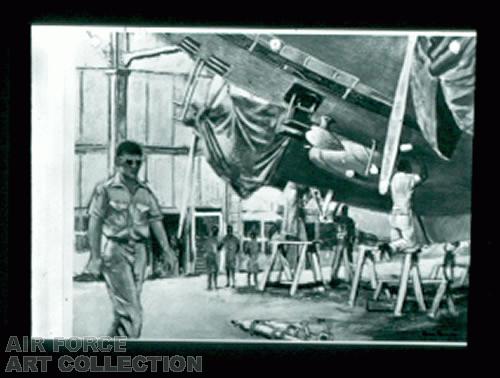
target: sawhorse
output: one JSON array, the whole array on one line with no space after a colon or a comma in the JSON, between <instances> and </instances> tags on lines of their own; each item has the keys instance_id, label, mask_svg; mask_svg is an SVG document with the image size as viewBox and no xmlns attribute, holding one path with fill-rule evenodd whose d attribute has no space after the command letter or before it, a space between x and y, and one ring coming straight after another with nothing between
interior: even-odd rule
<instances>
[{"instance_id":1,"label":"sawhorse","mask_svg":"<svg viewBox=\"0 0 500 378\"><path fill-rule=\"evenodd\" d=\"M377 285L377 274L375 266L375 256L373 251L377 246L359 245L358 248L359 251L353 280L349 300L349 306L354 307L359 287L359 285L362 275L364 266L367 261L371 264L371 272L370 281L372 289L376 291Z\"/></svg>"},{"instance_id":2,"label":"sawhorse","mask_svg":"<svg viewBox=\"0 0 500 378\"><path fill-rule=\"evenodd\" d=\"M453 299L453 290L459 287L464 287L469 274L469 264L455 264L453 260L452 266L447 266L445 258L445 262L432 269L431 276L432 279L437 279L439 275L440 270L442 270L442 277L435 295L429 314L430 318L435 318L437 316L442 300L446 299L448 310L451 315L455 316L458 314ZM454 284L454 269L457 267L466 269L463 274L459 279L458 284ZM450 276L447 276L446 269L450 269Z\"/></svg>"},{"instance_id":3,"label":"sawhorse","mask_svg":"<svg viewBox=\"0 0 500 378\"><path fill-rule=\"evenodd\" d=\"M455 306L452 295L452 282L443 277L442 281L439 285L435 296L430 310L428 315L432 318L436 318L440 306L443 299L446 298L446 301L449 313L456 317L457 313Z\"/></svg>"},{"instance_id":4,"label":"sawhorse","mask_svg":"<svg viewBox=\"0 0 500 378\"><path fill-rule=\"evenodd\" d=\"M313 242L303 241L271 241L272 247L272 252L270 261L264 272L264 276L259 285L259 291L264 291L267 283L269 282L272 269L278 259L280 262L280 270L278 276L278 283L281 279L282 273L284 273L287 279L291 281L290 296L294 296L297 290L301 275L305 267L306 258L309 258L315 282L320 282L326 289L326 283L324 280L321 269L321 260L317 248L308 252L308 247L313 244ZM297 245L299 248L299 258L294 272L290 269L288 261L278 246Z\"/></svg>"},{"instance_id":5,"label":"sawhorse","mask_svg":"<svg viewBox=\"0 0 500 378\"><path fill-rule=\"evenodd\" d=\"M419 251L413 252L405 252L402 264L401 276L399 280L399 286L394 313L396 317L402 316L402 310L407 294L407 290L411 274L411 279L413 286L416 299L420 310L422 311L426 311L426 307L423 293L421 276L418 264L418 255ZM377 288L374 295L374 299L377 300L384 286L398 281L380 279L377 285Z\"/></svg>"}]
</instances>

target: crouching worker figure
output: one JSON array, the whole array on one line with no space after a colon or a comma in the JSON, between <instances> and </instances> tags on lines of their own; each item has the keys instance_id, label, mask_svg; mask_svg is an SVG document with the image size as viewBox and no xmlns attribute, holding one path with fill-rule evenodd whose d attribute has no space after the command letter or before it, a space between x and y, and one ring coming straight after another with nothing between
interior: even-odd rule
<instances>
[{"instance_id":1,"label":"crouching worker figure","mask_svg":"<svg viewBox=\"0 0 500 378\"><path fill-rule=\"evenodd\" d=\"M413 219L412 200L414 189L425 179L418 174L412 172L410 163L406 160L401 160L398 165L397 170L391 181L391 193L393 204L390 220L391 228L391 241L389 245L392 250L412 253L418 251L419 247L417 241Z\"/></svg>"},{"instance_id":2,"label":"crouching worker figure","mask_svg":"<svg viewBox=\"0 0 500 378\"><path fill-rule=\"evenodd\" d=\"M252 285L251 280L252 276L256 288L258 285L258 280L259 266L258 262L259 250L259 244L256 239L256 235L253 231L250 235L251 240L247 243L245 249L245 254L249 256L247 267L247 276L248 286L251 287Z\"/></svg>"},{"instance_id":3,"label":"crouching worker figure","mask_svg":"<svg viewBox=\"0 0 500 378\"><path fill-rule=\"evenodd\" d=\"M203 244L203 249L205 254L207 271L207 290L212 290L212 285L214 289L218 289L217 282L218 275L219 269L219 263L220 263L218 247L217 238L218 232L219 230L217 226L213 226L211 230L211 235L206 238Z\"/></svg>"},{"instance_id":4,"label":"crouching worker figure","mask_svg":"<svg viewBox=\"0 0 500 378\"><path fill-rule=\"evenodd\" d=\"M113 307L114 321L108 336L122 336L137 338L141 335L143 315L140 297L145 274L147 257L146 248L150 227L158 240L167 263L174 268L177 259L170 247L162 222L163 217L157 200L150 188L138 180L138 173L143 160L143 153L140 145L130 141L124 141L117 147L115 161L116 171L115 175L95 188L89 210L90 219L88 232L91 251L91 255L85 270L87 274L98 275L102 271Z\"/></svg>"}]
</instances>

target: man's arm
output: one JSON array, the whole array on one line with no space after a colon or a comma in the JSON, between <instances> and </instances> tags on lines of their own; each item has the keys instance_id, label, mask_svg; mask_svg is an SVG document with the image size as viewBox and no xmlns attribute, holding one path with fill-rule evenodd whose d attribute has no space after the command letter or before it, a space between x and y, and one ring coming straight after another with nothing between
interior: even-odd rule
<instances>
[{"instance_id":1,"label":"man's arm","mask_svg":"<svg viewBox=\"0 0 500 378\"><path fill-rule=\"evenodd\" d=\"M91 274L97 276L101 273L101 252L100 250L101 246L102 228L103 222L101 218L91 215L89 220L88 233L89 242L90 248L90 257L88 262L84 270L85 273Z\"/></svg>"},{"instance_id":2,"label":"man's arm","mask_svg":"<svg viewBox=\"0 0 500 378\"><path fill-rule=\"evenodd\" d=\"M83 272L96 276L99 276L101 272L101 243L103 220L104 214L105 216L108 200L107 193L103 186L97 185L95 188L91 198L91 202L89 208L89 219L88 234L90 249L90 255L88 263Z\"/></svg>"},{"instance_id":3,"label":"man's arm","mask_svg":"<svg viewBox=\"0 0 500 378\"><path fill-rule=\"evenodd\" d=\"M164 254L166 261L170 267L170 269L174 269L177 262L177 258L168 240L167 234L162 223L163 215L160 208L158 201L152 192L150 190L150 212L149 216L150 226L153 233L159 243L162 250Z\"/></svg>"},{"instance_id":4,"label":"man's arm","mask_svg":"<svg viewBox=\"0 0 500 378\"><path fill-rule=\"evenodd\" d=\"M161 220L157 220L152 222L151 223L151 228L163 251L167 262L170 266L173 269L177 261L177 257L176 257L174 252L170 246L165 229L164 228Z\"/></svg>"}]
</instances>

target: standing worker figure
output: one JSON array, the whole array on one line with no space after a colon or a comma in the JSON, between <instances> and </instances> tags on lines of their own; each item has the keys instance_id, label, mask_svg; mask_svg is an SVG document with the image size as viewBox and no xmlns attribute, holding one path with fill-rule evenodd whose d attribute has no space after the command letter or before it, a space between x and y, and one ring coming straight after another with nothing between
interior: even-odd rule
<instances>
[{"instance_id":1,"label":"standing worker figure","mask_svg":"<svg viewBox=\"0 0 500 378\"><path fill-rule=\"evenodd\" d=\"M91 255L84 272L97 276L101 271L104 276L113 307L114 319L109 335L136 338L140 337L143 320L143 313L140 298L147 262L146 244L150 236L150 227L157 238L165 257L171 268L176 265L176 258L170 247L162 222L163 217L157 200L150 188L138 180L138 173L143 160L143 153L140 145L131 141L124 141L117 147L115 161L117 171L114 176L103 183L96 186L89 209L90 218L88 231Z\"/></svg>"},{"instance_id":2,"label":"standing worker figure","mask_svg":"<svg viewBox=\"0 0 500 378\"><path fill-rule=\"evenodd\" d=\"M233 234L233 230L232 226L228 225L227 228L227 233L219 245L219 248L225 248L225 262L226 274L227 280L226 287L229 287L232 279L232 287L234 288L236 285L235 278L235 274L237 262L237 257L240 247L240 242L238 238Z\"/></svg>"},{"instance_id":3,"label":"standing worker figure","mask_svg":"<svg viewBox=\"0 0 500 378\"><path fill-rule=\"evenodd\" d=\"M305 215L306 217L305 207L307 196L309 192L308 188L290 181L286 185L283 191L285 202L282 230L281 232L286 240L295 241L308 241L305 223ZM299 251L299 247L296 245L289 245L283 248L286 248L286 257L291 268L293 271L295 269L298 261Z\"/></svg>"},{"instance_id":4,"label":"standing worker figure","mask_svg":"<svg viewBox=\"0 0 500 378\"><path fill-rule=\"evenodd\" d=\"M336 233L335 231L336 241L336 250L332 265L330 284L335 286L339 269L342 263L344 264L344 274L347 281L351 281L353 275L352 268L353 257L352 259L353 246L356 235L354 221L348 215L348 207L344 205L341 210L341 215L337 216L335 215L337 211L338 207L335 209L333 217Z\"/></svg>"},{"instance_id":5,"label":"standing worker figure","mask_svg":"<svg viewBox=\"0 0 500 378\"><path fill-rule=\"evenodd\" d=\"M179 265L179 261L183 261L181 259L181 253L182 255L181 248L181 243L177 237L175 236L177 235L171 235L169 239L170 245L174 253L177 258L177 264L175 268L173 274L177 276L178 275L182 273L182 269Z\"/></svg>"},{"instance_id":6,"label":"standing worker figure","mask_svg":"<svg viewBox=\"0 0 500 378\"><path fill-rule=\"evenodd\" d=\"M348 206L344 205L342 208L340 216L336 217L335 223L338 227L339 232L338 237L342 248L345 248L349 262L352 263L352 255L354 244L356 237L356 229L354 220L348 215L349 211Z\"/></svg>"},{"instance_id":7,"label":"standing worker figure","mask_svg":"<svg viewBox=\"0 0 500 378\"><path fill-rule=\"evenodd\" d=\"M204 253L205 253L207 272L207 290L212 290L212 284L214 289L218 289L217 282L220 261L219 257L217 237L219 229L216 225L211 228L211 235L206 238L203 244Z\"/></svg>"},{"instance_id":8,"label":"standing worker figure","mask_svg":"<svg viewBox=\"0 0 500 378\"><path fill-rule=\"evenodd\" d=\"M390 218L391 230L391 241L389 244L392 250L407 252L416 252L419 247L415 232L415 226L413 222L412 199L415 188L423 181L424 177L416 173L412 173L411 164L406 160L401 160L398 165L397 170L391 181L391 194L393 205Z\"/></svg>"},{"instance_id":9,"label":"standing worker figure","mask_svg":"<svg viewBox=\"0 0 500 378\"><path fill-rule=\"evenodd\" d=\"M443 272L444 276L447 281L453 282L455 279L454 273L456 264L456 254L461 242L455 241L453 242L449 242L444 244L443 248L445 253L443 263Z\"/></svg>"},{"instance_id":10,"label":"standing worker figure","mask_svg":"<svg viewBox=\"0 0 500 378\"><path fill-rule=\"evenodd\" d=\"M248 254L249 257L247 265L247 276L248 286L252 287L251 280L252 275L253 277L254 284L256 288L258 285L258 280L259 266L258 262L259 250L259 244L256 238L256 233L251 231L250 236L251 240L246 244L245 249L245 254Z\"/></svg>"}]
</instances>

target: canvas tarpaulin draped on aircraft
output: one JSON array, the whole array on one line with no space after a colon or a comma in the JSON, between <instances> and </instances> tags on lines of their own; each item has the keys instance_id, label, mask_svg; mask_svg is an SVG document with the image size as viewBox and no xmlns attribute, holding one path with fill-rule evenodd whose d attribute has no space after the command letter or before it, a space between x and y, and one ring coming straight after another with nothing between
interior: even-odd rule
<instances>
[{"instance_id":1,"label":"canvas tarpaulin draped on aircraft","mask_svg":"<svg viewBox=\"0 0 500 378\"><path fill-rule=\"evenodd\" d=\"M449 38L423 37L418 39L410 82L414 107L418 123L424 136L439 156L449 158L452 154L461 131L472 135L474 126L475 55L476 43L476 38Z\"/></svg>"},{"instance_id":2,"label":"canvas tarpaulin draped on aircraft","mask_svg":"<svg viewBox=\"0 0 500 378\"><path fill-rule=\"evenodd\" d=\"M228 180L233 188L241 197L246 198L260 187L268 183L281 159L288 143L289 139L276 133L280 118L284 112L283 108L263 101L248 94L244 94L234 89L231 91L227 91L219 105L212 109L204 109L198 117L197 128L202 137L204 154L208 162L219 176Z\"/></svg>"}]
</instances>

